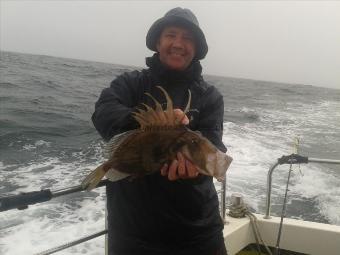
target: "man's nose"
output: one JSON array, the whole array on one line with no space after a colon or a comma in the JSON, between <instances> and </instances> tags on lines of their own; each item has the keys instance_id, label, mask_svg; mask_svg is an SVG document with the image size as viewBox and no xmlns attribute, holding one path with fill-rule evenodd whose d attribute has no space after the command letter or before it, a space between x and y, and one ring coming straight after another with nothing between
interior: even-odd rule
<instances>
[{"instance_id":1,"label":"man's nose","mask_svg":"<svg viewBox=\"0 0 340 255\"><path fill-rule=\"evenodd\" d=\"M184 47L183 44L183 38L180 36L176 36L173 42L173 47L179 48L183 48Z\"/></svg>"}]
</instances>

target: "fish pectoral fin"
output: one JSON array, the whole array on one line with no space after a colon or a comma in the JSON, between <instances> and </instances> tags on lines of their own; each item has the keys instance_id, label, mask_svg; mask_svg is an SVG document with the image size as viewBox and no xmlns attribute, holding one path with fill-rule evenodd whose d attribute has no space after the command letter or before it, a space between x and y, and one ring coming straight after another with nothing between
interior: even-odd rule
<instances>
[{"instance_id":1,"label":"fish pectoral fin","mask_svg":"<svg viewBox=\"0 0 340 255\"><path fill-rule=\"evenodd\" d=\"M118 181L132 175L125 173L124 173L112 168L107 171L106 176L108 179L109 180L113 182Z\"/></svg>"},{"instance_id":2,"label":"fish pectoral fin","mask_svg":"<svg viewBox=\"0 0 340 255\"><path fill-rule=\"evenodd\" d=\"M81 186L88 191L89 191L95 188L102 179L105 176L106 172L104 169L104 164L102 164L93 171L82 181Z\"/></svg>"}]
</instances>

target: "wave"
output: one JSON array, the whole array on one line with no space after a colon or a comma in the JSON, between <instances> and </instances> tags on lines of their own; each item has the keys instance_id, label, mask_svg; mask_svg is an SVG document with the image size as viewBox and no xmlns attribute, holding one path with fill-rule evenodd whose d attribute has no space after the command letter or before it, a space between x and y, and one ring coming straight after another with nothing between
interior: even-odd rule
<instances>
[{"instance_id":1,"label":"wave","mask_svg":"<svg viewBox=\"0 0 340 255\"><path fill-rule=\"evenodd\" d=\"M226 121L230 121L230 122L242 124L247 123L251 123L256 122L260 120L260 116L255 110L251 110L245 107L241 108L243 109L226 110L224 114L224 120Z\"/></svg>"},{"instance_id":2,"label":"wave","mask_svg":"<svg viewBox=\"0 0 340 255\"><path fill-rule=\"evenodd\" d=\"M1 100L0 139L0 194L14 194L46 188L57 189L78 185L83 178L104 160L102 153L102 142L90 121L95 102L102 89L108 86L113 78L123 72L137 69L131 67L50 57L40 57L24 54L2 53L2 64L7 68L2 71ZM300 150L301 154L316 157L339 158L340 111L339 90L322 89L308 86L297 86L282 84L211 76L209 81L219 89L224 97L225 104L224 131L223 140L234 160L228 172L228 194L235 192L243 193L248 204L258 212L264 212L266 179L268 168L278 158L292 152L294 138L298 135L301 139ZM1 213L5 220L0 227L0 254L18 254L35 253L75 238L104 228L105 192L102 188L88 193L80 193L63 198L56 199L23 211L15 210ZM339 173L330 167L316 164L301 166L304 176L293 173L288 211L290 217L320 221L340 225L340 195L338 189L340 182ZM273 212L279 215L286 181L287 168L283 166L278 169L274 176L273 199ZM88 254L103 253L103 240L99 238L90 242L65 251L65 254L82 253L85 246Z\"/></svg>"},{"instance_id":3,"label":"wave","mask_svg":"<svg viewBox=\"0 0 340 255\"><path fill-rule=\"evenodd\" d=\"M0 82L0 88L4 88L9 89L17 88L20 86L18 85L13 83L7 82Z\"/></svg>"}]
</instances>

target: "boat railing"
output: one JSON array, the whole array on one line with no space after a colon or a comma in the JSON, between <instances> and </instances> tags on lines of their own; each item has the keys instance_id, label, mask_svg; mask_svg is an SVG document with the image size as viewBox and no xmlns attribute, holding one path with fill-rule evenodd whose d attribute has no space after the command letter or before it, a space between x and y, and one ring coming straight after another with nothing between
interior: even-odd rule
<instances>
[{"instance_id":1,"label":"boat railing","mask_svg":"<svg viewBox=\"0 0 340 255\"><path fill-rule=\"evenodd\" d=\"M78 192L85 191L85 189L80 185L71 187L65 188L53 191L49 189L39 190L41 191L24 192L17 195L13 195L5 197L0 197L0 212L2 212L14 209L22 210L26 209L31 205L46 202L54 198ZM84 237L61 245L44 251L34 255L47 255L55 253L79 244L93 239L100 236L107 234L107 229L88 235ZM226 195L226 178L224 178L221 185L221 189L216 192L220 195L220 209L221 215L224 220L225 216L226 206L225 200ZM104 186L110 181L106 180L102 180L96 187L96 188Z\"/></svg>"},{"instance_id":2,"label":"boat railing","mask_svg":"<svg viewBox=\"0 0 340 255\"><path fill-rule=\"evenodd\" d=\"M13 209L17 209L21 210L26 209L31 205L48 201L54 198L86 190L80 185L53 191L49 189L18 194L5 197L0 197L0 212L1 212ZM270 168L268 172L267 179L266 209L265 219L270 219L271 196L272 178L272 174L278 165L287 164L317 163L340 164L340 160L323 159L303 157L297 154L292 154L288 156L283 156L276 161ZM41 252L35 255L49 255L95 238L99 236L107 234L107 230L105 229L101 231L51 249ZM220 199L220 212L223 219L225 221L226 209L226 190L227 180L226 176L221 183L221 188L218 192ZM96 186L99 187L106 186L109 180L103 180Z\"/></svg>"},{"instance_id":3,"label":"boat railing","mask_svg":"<svg viewBox=\"0 0 340 255\"><path fill-rule=\"evenodd\" d=\"M23 192L17 195L13 195L5 197L0 197L0 212L1 212L13 209L17 209L22 210L27 209L29 205L45 202L57 197L70 194L86 190L80 185L75 186L52 191L50 189L46 189L38 191L27 192ZM107 184L108 180L102 180L97 186L96 188L104 186Z\"/></svg>"},{"instance_id":4,"label":"boat railing","mask_svg":"<svg viewBox=\"0 0 340 255\"><path fill-rule=\"evenodd\" d=\"M220 197L219 196L220 213L221 216L224 222L225 222L226 210L226 192L227 178L226 173L224 177L221 181L221 187L217 192L217 193Z\"/></svg>"},{"instance_id":5,"label":"boat railing","mask_svg":"<svg viewBox=\"0 0 340 255\"><path fill-rule=\"evenodd\" d=\"M292 165L295 164L319 163L336 164L340 164L340 160L326 159L314 158L310 158L296 154L292 154L287 156L283 156L276 161L270 168L267 175L267 182L266 203L266 210L264 218L266 219L270 219L271 218L270 214L271 204L272 179L272 176L274 171L279 165L286 164Z\"/></svg>"},{"instance_id":6,"label":"boat railing","mask_svg":"<svg viewBox=\"0 0 340 255\"><path fill-rule=\"evenodd\" d=\"M17 195L13 195L5 197L0 197L0 212L15 209L22 210L27 209L29 205L31 205L46 202L54 198L86 190L80 185L76 186L70 187L52 191L50 189L46 189L38 191L26 192ZM47 255L55 253L71 247L84 242L88 241L100 236L107 234L107 230L105 228L104 230L88 235L84 237L61 245L44 251L34 255ZM96 188L104 186L107 184L108 180L102 180L97 186Z\"/></svg>"}]
</instances>

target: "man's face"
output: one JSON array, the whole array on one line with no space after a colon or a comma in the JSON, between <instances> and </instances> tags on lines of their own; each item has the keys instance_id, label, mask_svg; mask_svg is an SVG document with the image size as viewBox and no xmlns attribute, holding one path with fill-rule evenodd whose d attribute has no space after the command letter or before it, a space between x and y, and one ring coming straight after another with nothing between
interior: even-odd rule
<instances>
[{"instance_id":1,"label":"man's face","mask_svg":"<svg viewBox=\"0 0 340 255\"><path fill-rule=\"evenodd\" d=\"M188 30L184 28L176 26L170 26L163 29L156 47L160 57L160 61L169 68L175 70L182 71L186 69L191 63L195 55L195 48L194 37L192 33Z\"/></svg>"}]
</instances>

